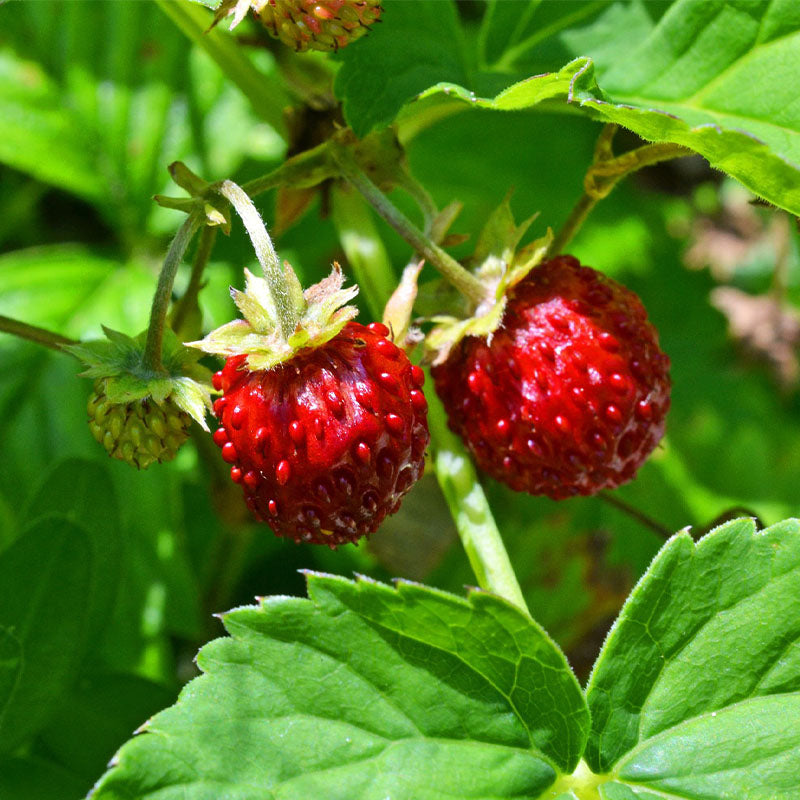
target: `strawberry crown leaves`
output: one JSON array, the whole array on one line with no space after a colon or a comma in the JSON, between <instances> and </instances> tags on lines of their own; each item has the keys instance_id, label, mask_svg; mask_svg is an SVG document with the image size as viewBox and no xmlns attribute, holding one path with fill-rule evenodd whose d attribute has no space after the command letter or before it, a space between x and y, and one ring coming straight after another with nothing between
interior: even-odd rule
<instances>
[{"instance_id":1,"label":"strawberry crown leaves","mask_svg":"<svg viewBox=\"0 0 800 800\"><path fill-rule=\"evenodd\" d=\"M157 373L143 364L146 330L134 338L103 326L106 339L64 346L63 349L80 359L88 368L79 374L84 377L104 380L104 393L112 403L124 404L150 398L159 405L169 401L188 414L206 430L205 413L211 408L210 387L211 372L198 363L201 354L184 346L170 329L165 329L162 348L163 371Z\"/></svg>"},{"instance_id":2,"label":"strawberry crown leaves","mask_svg":"<svg viewBox=\"0 0 800 800\"><path fill-rule=\"evenodd\" d=\"M550 228L544 236L517 250L520 241L538 214L517 225L514 220L508 194L497 209L491 214L479 236L475 251L471 260L475 268L475 274L486 289L485 299L468 319L441 314L430 319L435 325L426 338L427 359L436 365L446 360L450 351L463 337L470 336L489 337L501 325L509 293L545 256L553 237Z\"/></svg>"},{"instance_id":3,"label":"strawberry crown leaves","mask_svg":"<svg viewBox=\"0 0 800 800\"><path fill-rule=\"evenodd\" d=\"M223 325L199 341L186 343L191 347L226 358L243 354L247 356L247 367L253 371L268 370L290 359L301 349L320 346L338 334L347 322L358 314L357 308L346 304L358 294L358 285L344 288L344 276L338 263L334 263L331 275L303 291L292 268L285 262L283 271L288 283L290 299L298 320L294 329L286 339L282 334L272 294L266 278L255 276L245 268L246 287L243 292L232 287L231 295L244 318Z\"/></svg>"}]
</instances>

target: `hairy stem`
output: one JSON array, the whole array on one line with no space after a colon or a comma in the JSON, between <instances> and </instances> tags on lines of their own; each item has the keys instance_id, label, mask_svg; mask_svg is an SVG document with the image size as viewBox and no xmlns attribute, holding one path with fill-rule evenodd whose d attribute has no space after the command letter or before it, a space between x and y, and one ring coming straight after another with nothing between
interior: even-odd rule
<instances>
[{"instance_id":1,"label":"hairy stem","mask_svg":"<svg viewBox=\"0 0 800 800\"><path fill-rule=\"evenodd\" d=\"M62 352L62 346L80 344L77 341L53 332L4 316L0 314L0 331L25 339L57 351Z\"/></svg>"},{"instance_id":2,"label":"hairy stem","mask_svg":"<svg viewBox=\"0 0 800 800\"><path fill-rule=\"evenodd\" d=\"M561 253L578 231L599 200L607 197L619 181L629 174L642 168L667 160L693 154L691 150L683 146L670 142L647 144L616 157L613 154L611 144L617 125L605 125L599 138L595 151L594 160L584 179L584 191L550 245L549 253L555 255Z\"/></svg>"},{"instance_id":3,"label":"hairy stem","mask_svg":"<svg viewBox=\"0 0 800 800\"><path fill-rule=\"evenodd\" d=\"M517 579L474 466L460 439L446 427L444 408L434 395L430 400L429 417L437 479L444 494L469 561L480 587L498 594L530 615Z\"/></svg>"},{"instance_id":4,"label":"hairy stem","mask_svg":"<svg viewBox=\"0 0 800 800\"><path fill-rule=\"evenodd\" d=\"M283 337L287 340L294 331L298 320L297 314L292 304L286 278L281 264L260 214L250 198L238 185L228 179L216 185L218 192L231 203L241 218L250 238L267 281L278 316L279 324Z\"/></svg>"},{"instance_id":5,"label":"hairy stem","mask_svg":"<svg viewBox=\"0 0 800 800\"><path fill-rule=\"evenodd\" d=\"M171 243L161 271L152 304L150 318L142 361L143 365L155 372L162 371L162 347L165 322L176 274L188 246L195 233L202 223L199 215L193 212L185 220Z\"/></svg>"},{"instance_id":6,"label":"hairy stem","mask_svg":"<svg viewBox=\"0 0 800 800\"><path fill-rule=\"evenodd\" d=\"M176 304L172 320L172 326L176 331L181 328L190 310L197 306L197 300L202 284L202 276L211 254L216 239L217 231L217 226L205 226L202 230L194 258L189 282L185 293Z\"/></svg>"},{"instance_id":7,"label":"hairy stem","mask_svg":"<svg viewBox=\"0 0 800 800\"><path fill-rule=\"evenodd\" d=\"M397 233L427 261L440 271L443 275L455 288L476 305L484 299L485 291L480 281L476 278L411 222L380 190L363 172L348 153L342 149L332 147L331 152L344 177L360 192L377 213L393 227Z\"/></svg>"}]
</instances>

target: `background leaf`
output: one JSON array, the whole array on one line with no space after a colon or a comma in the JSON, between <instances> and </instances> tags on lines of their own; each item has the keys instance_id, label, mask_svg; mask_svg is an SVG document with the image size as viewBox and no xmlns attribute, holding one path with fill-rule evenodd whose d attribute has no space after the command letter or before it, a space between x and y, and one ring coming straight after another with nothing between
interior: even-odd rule
<instances>
[{"instance_id":1,"label":"background leaf","mask_svg":"<svg viewBox=\"0 0 800 800\"><path fill-rule=\"evenodd\" d=\"M357 47L344 49L340 57L343 63L335 82L336 93L342 99L345 118L358 137L366 135L372 128L389 124L405 102L433 83L444 80L466 82L466 69L460 26L452 0L421 0L411 3L388 0L382 20Z\"/></svg>"},{"instance_id":2,"label":"background leaf","mask_svg":"<svg viewBox=\"0 0 800 800\"><path fill-rule=\"evenodd\" d=\"M792 82L786 78L800 70L800 12L793 0L778 0L773 3L729 3L722 0L678 0L653 28L639 3L632 6L638 15L632 28L625 26L626 36L609 39L597 35L613 20L606 18L587 35L566 36L572 47L588 47L580 56L590 56L597 47L603 70L596 75L592 59L579 57L557 73L539 75L508 87L491 100L476 98L473 91L455 86L437 87L476 106L506 110L527 108L553 97L590 112L595 118L623 125L649 141L669 141L684 145L701 154L715 167L735 177L755 193L782 208L800 215L800 112L793 101Z\"/></svg>"},{"instance_id":3,"label":"background leaf","mask_svg":"<svg viewBox=\"0 0 800 800\"><path fill-rule=\"evenodd\" d=\"M85 599L89 593L90 577L94 565L86 531L64 518L50 517L32 525L0 554L0 626L16 640L21 667L6 701L0 724L0 752L8 753L33 734L46 719L56 700L73 679L85 647L89 612Z\"/></svg>"},{"instance_id":4,"label":"background leaf","mask_svg":"<svg viewBox=\"0 0 800 800\"><path fill-rule=\"evenodd\" d=\"M101 638L112 613L118 591L124 545L114 487L107 470L96 464L83 459L71 458L56 464L28 503L27 520L33 521L46 515L60 514L86 531L92 552L91 562L93 567L84 601L89 608L88 637L93 640Z\"/></svg>"}]
</instances>

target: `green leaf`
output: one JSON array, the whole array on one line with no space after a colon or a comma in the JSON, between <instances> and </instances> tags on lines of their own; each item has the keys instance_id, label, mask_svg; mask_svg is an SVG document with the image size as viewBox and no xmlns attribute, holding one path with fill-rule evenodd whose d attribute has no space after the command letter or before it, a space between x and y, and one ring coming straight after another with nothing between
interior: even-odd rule
<instances>
[{"instance_id":1,"label":"green leaf","mask_svg":"<svg viewBox=\"0 0 800 800\"><path fill-rule=\"evenodd\" d=\"M403 104L435 82L445 80L466 83L466 71L462 51L462 35L454 3L450 0L416 0L412 3L391 0L386 3L381 25L375 25L368 36L358 42L358 46L344 49L339 58L344 62L335 80L336 95L342 99L345 118L358 137L363 137L373 128L390 124Z\"/></svg>"},{"instance_id":2,"label":"green leaf","mask_svg":"<svg viewBox=\"0 0 800 800\"><path fill-rule=\"evenodd\" d=\"M92 567L92 555L86 530L63 518L51 517L32 524L19 538L0 554L0 627L16 639L22 660L13 689L8 695L0 724L0 752L9 752L35 732L46 719L56 700L71 682L83 653L89 610L86 598L89 592Z\"/></svg>"},{"instance_id":3,"label":"green leaf","mask_svg":"<svg viewBox=\"0 0 800 800\"><path fill-rule=\"evenodd\" d=\"M174 216L156 207L151 196L166 189L170 181L164 165L185 156L205 174L220 176L234 171L247 156L277 158L284 146L276 130L284 125L278 114L283 95L271 63L266 75L249 65L249 59L236 49L229 34L215 33L201 42L247 83L241 87L251 97L270 100L258 107L268 121L260 121L243 95L200 48L187 46L186 38L153 3L95 3L84 0L50 0L33 4L7 4L0 9L0 160L92 202L129 250L140 250L145 229L156 233L174 227ZM182 18L211 18L202 8L177 8L191 3L179 3L172 13Z\"/></svg>"},{"instance_id":4,"label":"green leaf","mask_svg":"<svg viewBox=\"0 0 800 800\"><path fill-rule=\"evenodd\" d=\"M85 795L87 789L86 782L60 766L36 757L17 757L19 758L0 759L0 797L10 800L74 800Z\"/></svg>"},{"instance_id":5,"label":"green leaf","mask_svg":"<svg viewBox=\"0 0 800 800\"><path fill-rule=\"evenodd\" d=\"M19 641L12 631L4 627L0 627L0 726L2 723L5 711L11 702L22 670L22 647Z\"/></svg>"},{"instance_id":6,"label":"green leaf","mask_svg":"<svg viewBox=\"0 0 800 800\"><path fill-rule=\"evenodd\" d=\"M668 798L747 798L751 800L788 800L796 796L800 771L800 522L789 519L756 534L754 521L745 519L724 524L695 544L686 533L679 534L664 547L629 598L598 659L586 692L593 722L585 758L595 772L612 772L613 778L634 785L637 798L640 787Z\"/></svg>"},{"instance_id":7,"label":"green leaf","mask_svg":"<svg viewBox=\"0 0 800 800\"><path fill-rule=\"evenodd\" d=\"M730 3L723 0L678 0L644 39L634 46L629 39L617 42L612 58L607 48L600 53L607 67L597 80L591 58L577 58L558 72L536 76L510 86L492 99L478 98L464 87L441 84L420 94L424 97L442 91L479 107L506 110L529 108L545 100L574 105L597 119L626 126L648 141L667 141L684 145L701 154L715 167L731 175L761 197L795 214L800 214L800 114L790 76L800 71L800 7L792 0L777 0L771 3ZM644 20L635 30L644 33L649 28Z\"/></svg>"},{"instance_id":8,"label":"green leaf","mask_svg":"<svg viewBox=\"0 0 800 800\"><path fill-rule=\"evenodd\" d=\"M47 751L50 756L86 779L89 786L106 767L116 749L128 739L132 732L150 716L174 700L174 693L159 684L133 675L115 674L90 674L81 678L73 690L65 695L58 704L47 727L39 734L38 741Z\"/></svg>"},{"instance_id":9,"label":"green leaf","mask_svg":"<svg viewBox=\"0 0 800 800\"><path fill-rule=\"evenodd\" d=\"M124 545L115 490L107 469L86 459L68 458L56 463L28 504L26 517L30 523L46 515L59 514L85 529L92 552L93 569L85 601L89 610L89 637L96 640L100 638L111 614L118 591Z\"/></svg>"},{"instance_id":10,"label":"green leaf","mask_svg":"<svg viewBox=\"0 0 800 800\"><path fill-rule=\"evenodd\" d=\"M582 749L588 718L581 692L564 659L543 631L520 611L495 596L476 592L465 600L414 584L400 583L396 587L313 574L308 577L309 599L267 597L260 606L236 609L222 617L231 637L214 641L203 649L197 662L206 674L185 688L177 704L153 718L145 733L122 747L115 765L98 784L95 800L126 797L195 798L214 796L342 799L412 797L421 800L446 796L469 798L535 797L554 781L560 769L572 769Z\"/></svg>"},{"instance_id":11,"label":"green leaf","mask_svg":"<svg viewBox=\"0 0 800 800\"><path fill-rule=\"evenodd\" d=\"M96 170L96 147L73 110L63 108L58 88L38 64L14 59L9 53L0 51L0 161L50 184L63 188L91 201L97 201L102 197L104 189L101 175Z\"/></svg>"}]
</instances>

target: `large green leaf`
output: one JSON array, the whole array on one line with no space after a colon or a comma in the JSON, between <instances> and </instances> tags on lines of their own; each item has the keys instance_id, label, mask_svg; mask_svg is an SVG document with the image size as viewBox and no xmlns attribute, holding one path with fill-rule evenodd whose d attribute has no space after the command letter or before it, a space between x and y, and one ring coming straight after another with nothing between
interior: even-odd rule
<instances>
[{"instance_id":1,"label":"large green leaf","mask_svg":"<svg viewBox=\"0 0 800 800\"><path fill-rule=\"evenodd\" d=\"M631 785L632 796L648 796L647 790L666 798L747 798L751 800L791 800L800 787L800 522L789 520L757 533L753 521L744 519L723 525L696 544L683 532L665 546L627 602L597 662L586 692L593 723L585 758L595 772L610 772L613 780ZM610 789L608 798L628 796Z\"/></svg>"},{"instance_id":2,"label":"large green leaf","mask_svg":"<svg viewBox=\"0 0 800 800\"><path fill-rule=\"evenodd\" d=\"M89 614L86 601L93 564L91 551L85 530L66 519L53 516L35 523L0 554L0 626L5 632L3 652L13 657L5 661L6 665L15 658L19 659L16 676L9 692L0 685L0 697L5 695L4 706L0 720L0 752L10 752L34 733L52 711L54 702L70 684L84 651ZM8 688L9 669L4 667L2 682ZM17 655L8 652L12 641Z\"/></svg>"},{"instance_id":3,"label":"large green leaf","mask_svg":"<svg viewBox=\"0 0 800 800\"><path fill-rule=\"evenodd\" d=\"M480 98L463 86L440 84L420 94L421 98L442 92L468 102L475 107L509 110L530 108L546 100L550 108L563 108L565 103L600 120L621 124L648 140L679 143L703 155L715 167L730 174L761 197L796 214L800 214L800 109L795 101L793 76L800 72L800 7L792 0L777 0L771 3L717 0L678 0L652 30L645 22L634 30L647 34L637 42L617 37L600 52L605 68L598 78L591 57L578 57L557 72L539 75L509 86L492 99ZM598 39L576 37L571 41L591 47Z\"/></svg>"},{"instance_id":4,"label":"large green leaf","mask_svg":"<svg viewBox=\"0 0 800 800\"><path fill-rule=\"evenodd\" d=\"M115 491L107 469L100 465L85 459L67 458L54 466L28 504L26 516L28 522L57 512L86 530L91 547L93 568L85 601L89 609L89 637L96 640L100 639L111 614L118 591L123 551L123 534Z\"/></svg>"},{"instance_id":5,"label":"large green leaf","mask_svg":"<svg viewBox=\"0 0 800 800\"><path fill-rule=\"evenodd\" d=\"M363 136L374 127L389 124L406 101L435 82L446 80L462 83L466 81L466 68L460 27L452 0L416 0L412 3L388 0L382 20L358 46L345 49L340 56L344 62L335 81L336 95L342 98L345 117L358 136Z\"/></svg>"},{"instance_id":6,"label":"large green leaf","mask_svg":"<svg viewBox=\"0 0 800 800\"><path fill-rule=\"evenodd\" d=\"M308 579L309 599L267 597L259 607L243 607L222 616L231 637L215 641L203 648L197 661L206 674L185 688L177 705L153 718L144 734L125 745L96 789L96 800L127 797L198 798L224 795L239 798L384 798L388 795L417 798L470 798L535 797L556 779L559 770L572 770L582 749L588 720L582 694L561 653L538 626L516 608L489 594L473 593L467 600L404 582L395 587L312 574Z\"/></svg>"}]
</instances>

